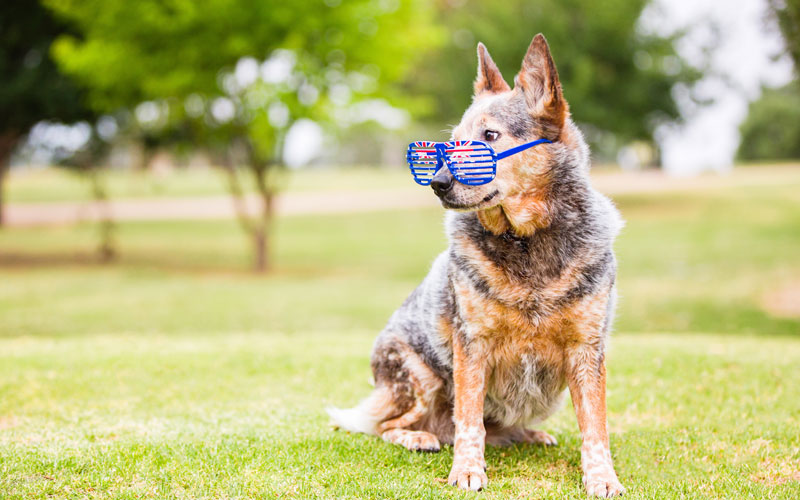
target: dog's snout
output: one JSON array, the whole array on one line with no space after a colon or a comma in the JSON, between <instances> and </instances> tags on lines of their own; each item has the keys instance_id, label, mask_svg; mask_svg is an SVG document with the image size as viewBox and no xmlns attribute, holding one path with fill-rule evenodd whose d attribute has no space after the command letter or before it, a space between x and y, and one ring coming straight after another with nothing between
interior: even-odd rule
<instances>
[{"instance_id":1,"label":"dog's snout","mask_svg":"<svg viewBox=\"0 0 800 500\"><path fill-rule=\"evenodd\" d=\"M452 189L454 182L454 178L446 168L442 168L434 177L431 182L431 186L437 196L442 196Z\"/></svg>"}]
</instances>

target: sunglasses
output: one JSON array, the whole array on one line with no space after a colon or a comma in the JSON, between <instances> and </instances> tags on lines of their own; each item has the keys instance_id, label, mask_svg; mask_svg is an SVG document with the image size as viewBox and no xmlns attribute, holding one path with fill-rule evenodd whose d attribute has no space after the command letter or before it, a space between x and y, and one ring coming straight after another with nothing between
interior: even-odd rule
<instances>
[{"instance_id":1,"label":"sunglasses","mask_svg":"<svg viewBox=\"0 0 800 500\"><path fill-rule=\"evenodd\" d=\"M428 186L439 169L446 166L458 182L471 186L487 184L495 178L497 161L543 143L551 143L546 139L540 139L520 145L497 154L490 145L478 140L438 142L419 141L409 144L407 152L407 161L414 179L417 184Z\"/></svg>"}]
</instances>

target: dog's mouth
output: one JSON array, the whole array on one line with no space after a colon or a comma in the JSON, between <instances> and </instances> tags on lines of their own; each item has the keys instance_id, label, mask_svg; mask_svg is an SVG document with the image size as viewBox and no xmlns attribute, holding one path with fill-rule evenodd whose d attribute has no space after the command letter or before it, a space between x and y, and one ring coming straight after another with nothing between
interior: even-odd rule
<instances>
[{"instance_id":1,"label":"dog's mouth","mask_svg":"<svg viewBox=\"0 0 800 500\"><path fill-rule=\"evenodd\" d=\"M445 209L462 210L466 211L475 209L480 208L484 205L490 201L499 194L499 190L494 190L477 203L473 204L461 204L450 201L445 197L440 198L442 205Z\"/></svg>"}]
</instances>

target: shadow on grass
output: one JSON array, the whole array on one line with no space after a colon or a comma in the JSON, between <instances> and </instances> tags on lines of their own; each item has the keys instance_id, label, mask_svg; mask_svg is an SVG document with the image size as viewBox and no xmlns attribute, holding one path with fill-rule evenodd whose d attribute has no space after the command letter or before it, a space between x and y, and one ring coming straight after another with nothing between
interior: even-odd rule
<instances>
[{"instance_id":1,"label":"shadow on grass","mask_svg":"<svg viewBox=\"0 0 800 500\"><path fill-rule=\"evenodd\" d=\"M212 263L199 260L194 261L176 254L169 256L136 252L125 253L111 260L105 260L97 253L83 252L33 253L0 252L0 269L27 271L39 269L58 268L117 269L131 269L157 271L175 274L200 275L216 275L235 276L245 278L292 277L300 279L309 278L316 278L328 275L337 275L342 273L342 269L308 266L298 266L276 265L267 272L260 273L253 270L247 260L240 263Z\"/></svg>"},{"instance_id":2,"label":"shadow on grass","mask_svg":"<svg viewBox=\"0 0 800 500\"><path fill-rule=\"evenodd\" d=\"M44 253L40 254L4 253L0 253L0 268L34 268L45 267L74 266L106 266L114 262L103 261L98 254L80 253Z\"/></svg>"}]
</instances>

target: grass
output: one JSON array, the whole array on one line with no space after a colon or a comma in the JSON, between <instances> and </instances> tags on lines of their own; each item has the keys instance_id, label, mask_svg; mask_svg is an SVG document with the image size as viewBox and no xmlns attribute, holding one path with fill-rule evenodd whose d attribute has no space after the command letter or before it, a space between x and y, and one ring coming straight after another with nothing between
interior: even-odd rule
<instances>
[{"instance_id":1,"label":"grass","mask_svg":"<svg viewBox=\"0 0 800 500\"><path fill-rule=\"evenodd\" d=\"M179 168L154 174L144 170L117 169L104 171L102 175L111 199L170 198L209 196L227 196L227 178L223 170L211 168ZM12 170L7 181L8 201L18 203L43 202L60 202L90 199L91 187L86 178L68 169L60 168L44 168L40 169ZM395 186L407 186L407 172L400 168L373 168L352 167L334 170L328 169L302 169L280 177L279 184L285 192L311 192L329 189L345 189L352 190L374 188L376 184L384 188ZM247 174L240 176L246 191L253 192L252 179Z\"/></svg>"},{"instance_id":2,"label":"grass","mask_svg":"<svg viewBox=\"0 0 800 500\"><path fill-rule=\"evenodd\" d=\"M580 498L579 437L570 404L541 427L560 439L557 448L522 446L487 449L490 486L478 495L461 493L444 484L453 454L448 446L439 454L412 454L371 437L330 431L322 409L329 404L351 405L368 392L369 350L374 337L390 314L422 277L444 243L440 210L414 210L351 215L287 217L278 221L275 254L277 269L268 278L249 275L247 244L233 221L124 223L120 228L121 261L108 267L91 261L93 226L17 229L0 231L0 498ZM765 294L800 284L800 171L789 170L758 186L618 197L617 201L628 223L618 242L621 302L609 359L609 413L613 455L629 498L800 498L800 318L770 314Z\"/></svg>"},{"instance_id":3,"label":"grass","mask_svg":"<svg viewBox=\"0 0 800 500\"><path fill-rule=\"evenodd\" d=\"M8 497L156 497L436 498L465 497L437 480L446 477L452 456L450 447L437 455L414 455L373 438L329 431L321 409L324 404L354 401L368 390L366 352L374 332L350 331L340 335L236 333L191 339L165 335L148 336L108 335L48 340L24 338L4 342L5 359L0 370L7 404L15 413L4 418L5 429L0 435L1 487ZM746 496L796 498L798 483L786 482L797 469L800 430L796 392L800 347L791 339L728 339L720 335L618 335L611 359L610 396L613 453L622 478L633 498L726 497ZM544 426L562 443L556 449L527 446L488 449L490 485L483 497L501 498L532 495L547 498L580 497L579 442L573 415L566 409Z\"/></svg>"}]
</instances>

